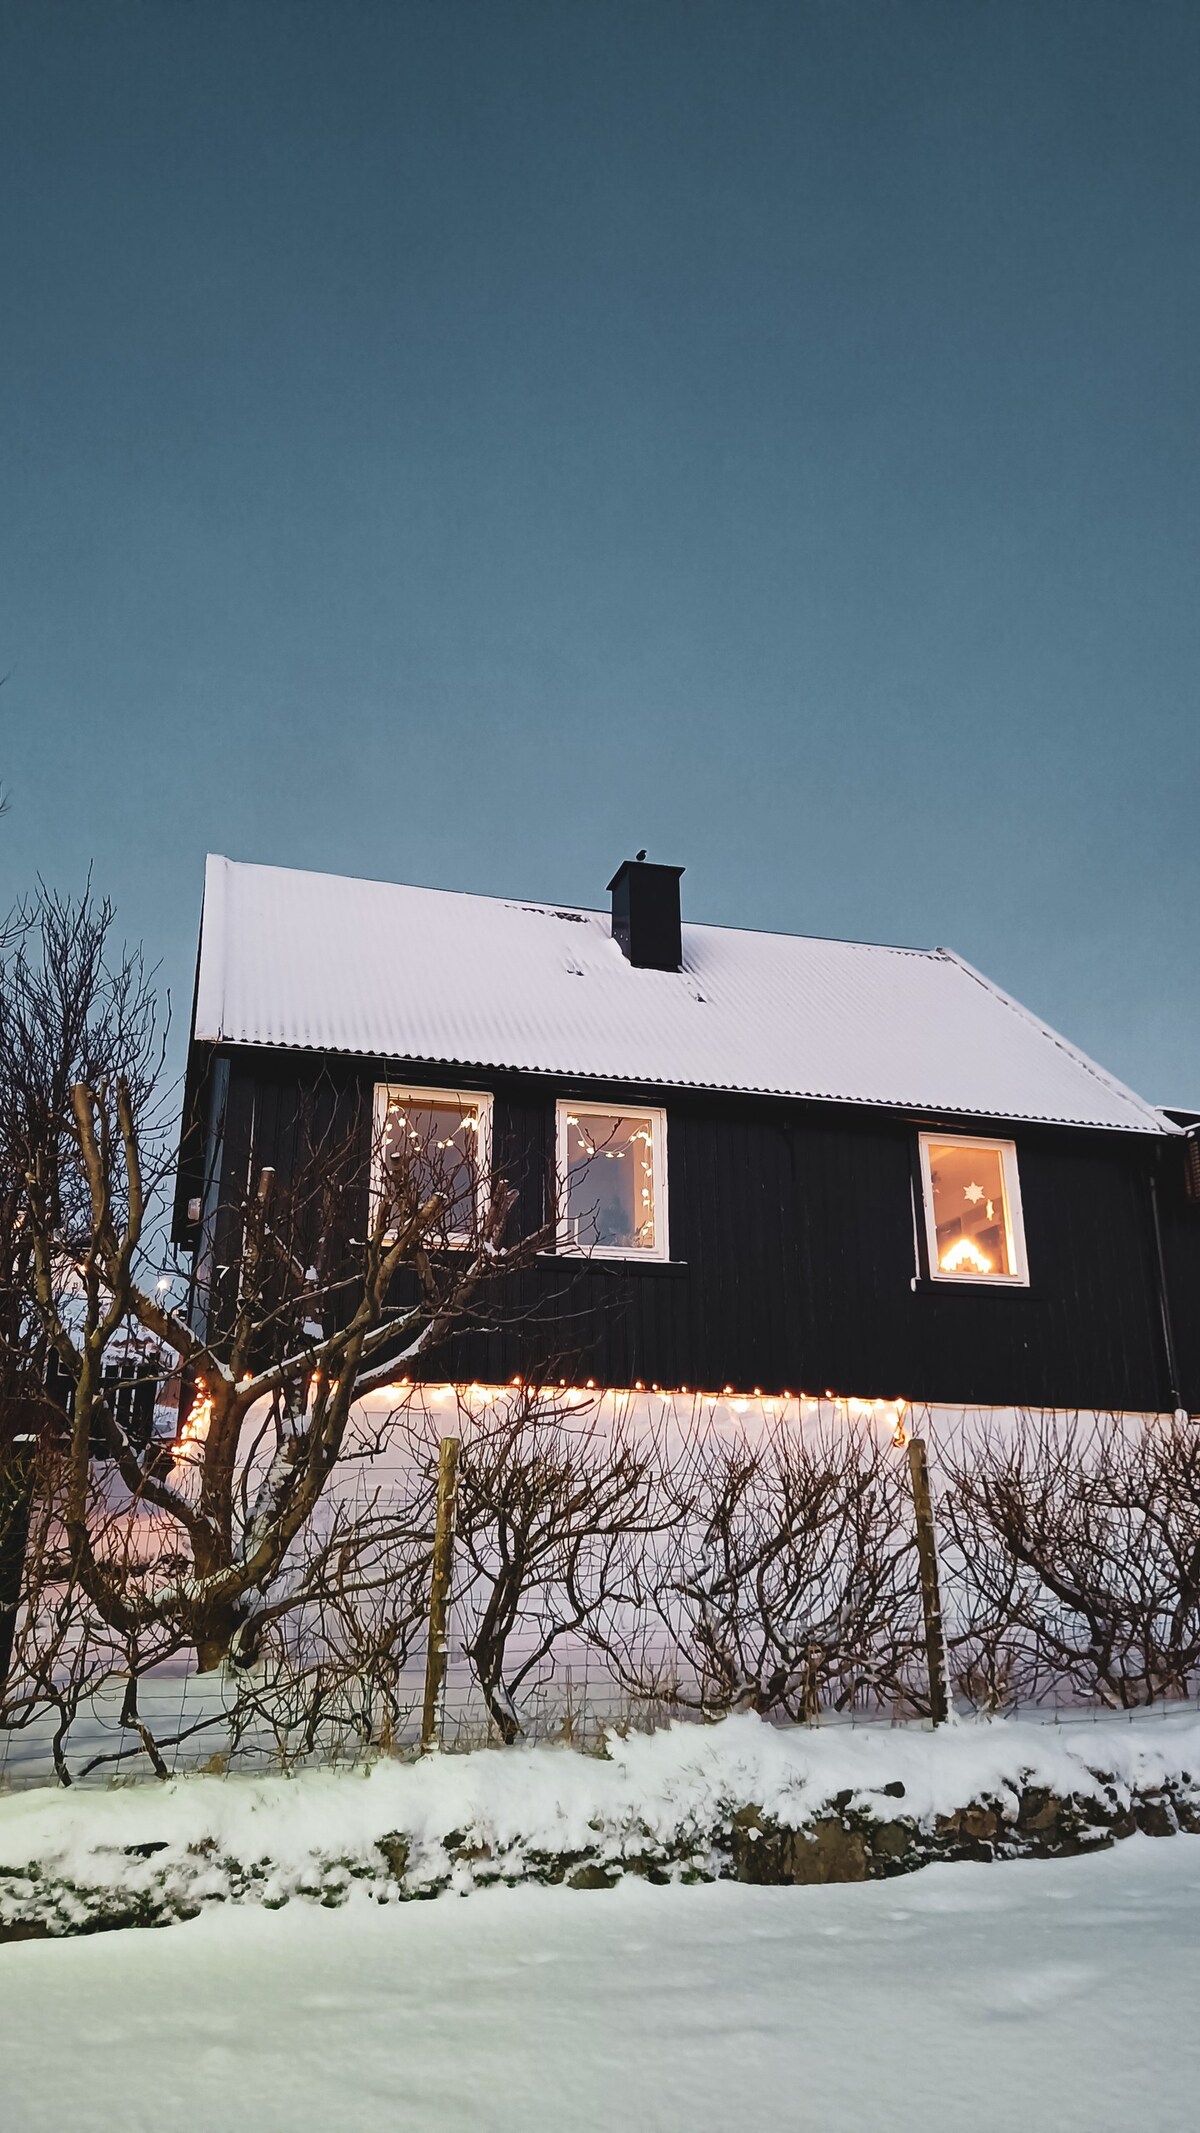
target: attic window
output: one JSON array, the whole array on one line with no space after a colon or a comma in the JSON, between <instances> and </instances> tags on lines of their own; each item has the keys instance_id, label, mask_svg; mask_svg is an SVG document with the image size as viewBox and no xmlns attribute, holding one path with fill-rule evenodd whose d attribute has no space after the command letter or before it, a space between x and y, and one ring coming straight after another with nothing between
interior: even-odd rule
<instances>
[{"instance_id":1,"label":"attic window","mask_svg":"<svg viewBox=\"0 0 1200 2133\"><path fill-rule=\"evenodd\" d=\"M920 1134L920 1157L929 1271L933 1279L963 1283L1028 1285L1015 1144L965 1136L945 1137Z\"/></svg>"},{"instance_id":2,"label":"attic window","mask_svg":"<svg viewBox=\"0 0 1200 2133\"><path fill-rule=\"evenodd\" d=\"M598 1256L666 1258L666 1122L663 1110L625 1111L562 1101L558 1104L559 1248Z\"/></svg>"},{"instance_id":3,"label":"attic window","mask_svg":"<svg viewBox=\"0 0 1200 2133\"><path fill-rule=\"evenodd\" d=\"M388 1202L388 1226L391 1234L436 1194L443 1206L430 1234L431 1242L465 1246L474 1240L486 1209L491 1157L491 1095L479 1092L467 1093L381 1084L376 1087L372 1177L374 1205L382 1194Z\"/></svg>"}]
</instances>

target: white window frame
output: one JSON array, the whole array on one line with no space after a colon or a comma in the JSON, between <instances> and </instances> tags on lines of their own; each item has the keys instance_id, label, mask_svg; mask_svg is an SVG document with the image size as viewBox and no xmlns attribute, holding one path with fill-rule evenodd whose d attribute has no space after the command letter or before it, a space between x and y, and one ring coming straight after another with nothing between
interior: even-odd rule
<instances>
[{"instance_id":1,"label":"white window frame","mask_svg":"<svg viewBox=\"0 0 1200 2133\"><path fill-rule=\"evenodd\" d=\"M667 1115L664 1108L633 1101L585 1102L559 1098L556 1105L557 1189L558 1206L557 1249L575 1256L643 1262L669 1260L667 1152ZM655 1216L655 1245L580 1245L571 1238L568 1226L567 1185L569 1166L567 1117L646 1117L651 1125Z\"/></svg>"},{"instance_id":2,"label":"white window frame","mask_svg":"<svg viewBox=\"0 0 1200 2133\"><path fill-rule=\"evenodd\" d=\"M477 1137L477 1220L486 1218L490 1196L492 1161L492 1128L493 1096L488 1091L453 1089L387 1082L375 1084L374 1121L371 1166L371 1205L374 1213L383 1195L382 1146L389 1106L396 1099L403 1103L457 1104L477 1112L479 1122ZM451 1231L445 1241L451 1246L468 1246L474 1241L466 1231ZM384 1241L391 1241L395 1233L389 1230Z\"/></svg>"},{"instance_id":3,"label":"white window frame","mask_svg":"<svg viewBox=\"0 0 1200 2133\"><path fill-rule=\"evenodd\" d=\"M920 1167L929 1279L959 1287L1029 1287L1029 1281L1016 1144L1010 1140L984 1136L922 1131L919 1135ZM1011 1273L956 1273L943 1271L939 1265L930 1150L934 1146L974 1147L1000 1156L1004 1188L1006 1244Z\"/></svg>"}]
</instances>

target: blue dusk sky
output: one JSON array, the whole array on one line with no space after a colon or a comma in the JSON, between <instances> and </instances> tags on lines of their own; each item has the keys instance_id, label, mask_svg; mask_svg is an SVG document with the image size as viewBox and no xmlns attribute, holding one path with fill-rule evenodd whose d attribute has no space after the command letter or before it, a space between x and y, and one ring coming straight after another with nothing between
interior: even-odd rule
<instances>
[{"instance_id":1,"label":"blue dusk sky","mask_svg":"<svg viewBox=\"0 0 1200 2133\"><path fill-rule=\"evenodd\" d=\"M615 863L638 848L684 866L685 915L710 921L956 948L1153 1100L1200 1105L1200 487L1200 9L1195 0L784 0L234 0L6 0L0 7L0 782L0 902L43 876L77 889L90 861L129 935L144 937L187 1017L205 852L501 894L598 904Z\"/></svg>"}]
</instances>

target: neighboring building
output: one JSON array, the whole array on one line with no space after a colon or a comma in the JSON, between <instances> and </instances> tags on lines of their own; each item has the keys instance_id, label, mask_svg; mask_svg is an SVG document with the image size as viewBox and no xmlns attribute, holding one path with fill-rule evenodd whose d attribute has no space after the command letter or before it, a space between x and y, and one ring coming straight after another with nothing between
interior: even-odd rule
<instances>
[{"instance_id":1,"label":"neighboring building","mask_svg":"<svg viewBox=\"0 0 1200 2133\"><path fill-rule=\"evenodd\" d=\"M1167 1113L1138 1097L947 949L905 949L680 923L679 868L627 861L611 882L611 913L436 891L210 859L207 866L175 1238L198 1254L202 1311L217 1267L236 1255L221 1214L262 1164L284 1172L303 1095L319 1084L365 1120L415 1117L474 1134L519 1185L519 1221L557 1224L557 1251L523 1278L547 1299L535 1339L545 1348L566 1254L576 1270L563 1339L599 1386L852 1396L975 1406L1200 1410L1200 1154L1191 1113ZM504 1384L530 1361L532 1334L518 1325L462 1343L453 1364L464 1377Z\"/></svg>"}]
</instances>

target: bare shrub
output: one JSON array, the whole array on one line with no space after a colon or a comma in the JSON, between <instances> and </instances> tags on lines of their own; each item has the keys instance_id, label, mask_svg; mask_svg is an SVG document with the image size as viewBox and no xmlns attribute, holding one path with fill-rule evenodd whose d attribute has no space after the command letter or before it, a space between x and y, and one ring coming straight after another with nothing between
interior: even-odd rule
<instances>
[{"instance_id":1,"label":"bare shrub","mask_svg":"<svg viewBox=\"0 0 1200 2133\"><path fill-rule=\"evenodd\" d=\"M942 1449L946 1482L941 1507L956 1617L948 1637L959 1690L987 1708L1072 1694L1121 1709L1188 1694L1200 1677L1200 1436L1192 1423L1172 1417L1075 1416L1028 1410L1009 1429L963 1434Z\"/></svg>"},{"instance_id":2,"label":"bare shrub","mask_svg":"<svg viewBox=\"0 0 1200 2133\"><path fill-rule=\"evenodd\" d=\"M55 1727L51 1753L60 1782L71 1782L66 1743L81 1710L114 1676L125 1682L119 1725L129 1732L130 1744L108 1756L93 1756L79 1775L101 1763L145 1752L158 1775L166 1775L166 1766L138 1707L138 1682L180 1650L180 1639L169 1624L124 1633L103 1620L77 1576L66 1530L67 1464L61 1439L48 1431L25 1452L26 1524L9 1662L0 1689L0 1726L17 1734L51 1714ZM89 1484L87 1514L94 1547L112 1575L132 1591L161 1570L160 1537L110 1469L93 1469Z\"/></svg>"},{"instance_id":3,"label":"bare shrub","mask_svg":"<svg viewBox=\"0 0 1200 2133\"><path fill-rule=\"evenodd\" d=\"M656 1444L618 1425L613 1431L601 1426L596 1403L519 1388L478 1420L463 1416L458 1475L454 1592L465 1652L492 1722L503 1741L512 1742L526 1729L525 1697L552 1680L560 1646L592 1647L605 1641L610 1622L642 1598L641 1567L645 1543L670 1513L661 1495ZM414 1441L414 1460L429 1481L436 1469L437 1435L428 1423Z\"/></svg>"},{"instance_id":4,"label":"bare shrub","mask_svg":"<svg viewBox=\"0 0 1200 2133\"><path fill-rule=\"evenodd\" d=\"M924 1709L926 1700L918 1659L921 1640L912 1521L902 1462L869 1425L848 1421L799 1427L776 1422L761 1439L721 1437L697 1425L677 1448L662 1481L668 1503L659 1523L664 1538L647 1576L649 1605L665 1633L657 1645L640 1632L641 1661L626 1640L624 1672L640 1694L713 1715L741 1709L812 1721L821 1708L899 1702Z\"/></svg>"},{"instance_id":5,"label":"bare shrub","mask_svg":"<svg viewBox=\"0 0 1200 2133\"><path fill-rule=\"evenodd\" d=\"M291 1567L291 1586L246 1623L236 1701L231 1714L231 1756L269 1746L273 1758L283 1768L317 1757L324 1761L391 1749L403 1739L419 1695L406 1670L414 1654L424 1652L433 1539L434 1495L421 1471L409 1468L392 1487L368 1486L326 1505L320 1529L310 1527Z\"/></svg>"}]
</instances>

